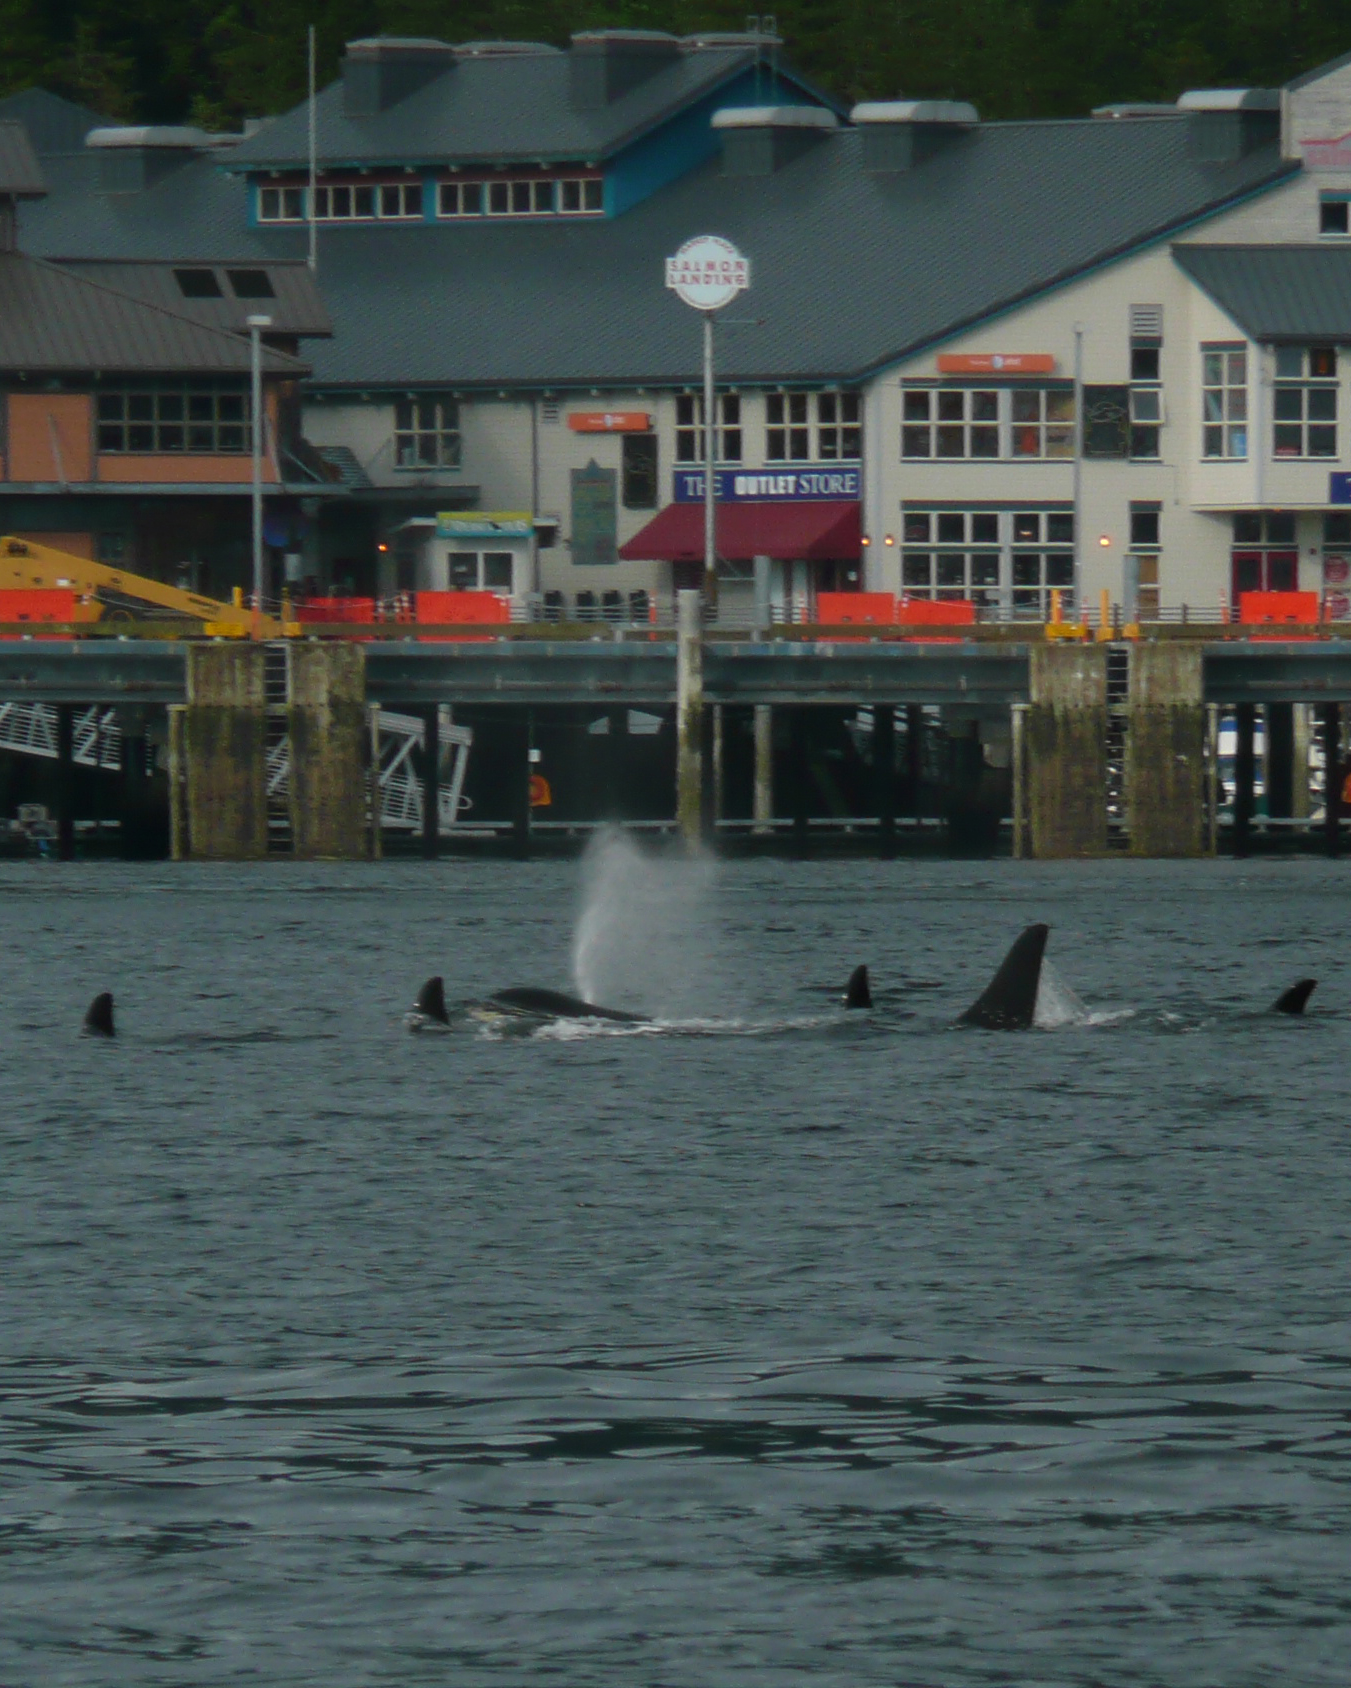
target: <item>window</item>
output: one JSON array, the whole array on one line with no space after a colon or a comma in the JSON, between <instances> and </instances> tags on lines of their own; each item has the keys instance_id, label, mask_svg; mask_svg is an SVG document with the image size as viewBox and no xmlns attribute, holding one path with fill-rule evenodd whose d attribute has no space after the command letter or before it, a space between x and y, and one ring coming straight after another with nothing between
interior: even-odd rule
<instances>
[{"instance_id":1,"label":"window","mask_svg":"<svg viewBox=\"0 0 1351 1688\"><path fill-rule=\"evenodd\" d=\"M1334 347L1278 347L1275 354L1276 380L1273 397L1273 452L1276 457L1325 458L1337 455L1337 353Z\"/></svg>"},{"instance_id":2,"label":"window","mask_svg":"<svg viewBox=\"0 0 1351 1688\"><path fill-rule=\"evenodd\" d=\"M1072 389L1018 389L1011 392L1011 455L1015 457L1071 458L1074 454L1074 394Z\"/></svg>"},{"instance_id":3,"label":"window","mask_svg":"<svg viewBox=\"0 0 1351 1688\"><path fill-rule=\"evenodd\" d=\"M907 458L995 458L999 456L999 393L995 390L961 389L907 389L903 396L902 457Z\"/></svg>"},{"instance_id":4,"label":"window","mask_svg":"<svg viewBox=\"0 0 1351 1688\"><path fill-rule=\"evenodd\" d=\"M817 418L817 459L821 461L857 461L861 455L860 396L856 393L823 392L816 396Z\"/></svg>"},{"instance_id":5,"label":"window","mask_svg":"<svg viewBox=\"0 0 1351 1688\"><path fill-rule=\"evenodd\" d=\"M766 395L766 461L855 461L860 457L861 441L860 425L861 401L857 393L821 392L779 392Z\"/></svg>"},{"instance_id":6,"label":"window","mask_svg":"<svg viewBox=\"0 0 1351 1688\"><path fill-rule=\"evenodd\" d=\"M1160 612L1160 536L1161 508L1151 504L1131 504L1129 516L1130 551L1124 559L1124 594L1128 610L1128 620L1157 620Z\"/></svg>"},{"instance_id":7,"label":"window","mask_svg":"<svg viewBox=\"0 0 1351 1688\"><path fill-rule=\"evenodd\" d=\"M1086 459L1125 459L1130 453L1131 389L1125 386L1093 386L1083 387L1083 454Z\"/></svg>"},{"instance_id":8,"label":"window","mask_svg":"<svg viewBox=\"0 0 1351 1688\"><path fill-rule=\"evenodd\" d=\"M1141 386L1130 389L1130 455L1132 459L1158 459L1160 455L1160 431L1164 418L1162 389L1157 386Z\"/></svg>"},{"instance_id":9,"label":"window","mask_svg":"<svg viewBox=\"0 0 1351 1688\"><path fill-rule=\"evenodd\" d=\"M395 408L395 467L402 469L453 468L460 466L461 448L457 400L434 395L407 397L398 401Z\"/></svg>"},{"instance_id":10,"label":"window","mask_svg":"<svg viewBox=\"0 0 1351 1688\"><path fill-rule=\"evenodd\" d=\"M1344 192L1324 192L1319 194L1319 231L1322 236L1346 236L1351 233L1351 195Z\"/></svg>"},{"instance_id":11,"label":"window","mask_svg":"<svg viewBox=\"0 0 1351 1688\"><path fill-rule=\"evenodd\" d=\"M382 185L378 190L378 207L380 217L387 219L422 218L422 186L420 182Z\"/></svg>"},{"instance_id":12,"label":"window","mask_svg":"<svg viewBox=\"0 0 1351 1688\"><path fill-rule=\"evenodd\" d=\"M1331 618L1341 620L1351 616L1351 512L1340 511L1325 514L1323 520L1323 583L1326 611Z\"/></svg>"},{"instance_id":13,"label":"window","mask_svg":"<svg viewBox=\"0 0 1351 1688\"><path fill-rule=\"evenodd\" d=\"M509 552L450 552L447 556L448 581L450 589L456 591L493 591L509 594L513 588L513 555Z\"/></svg>"},{"instance_id":14,"label":"window","mask_svg":"<svg viewBox=\"0 0 1351 1688\"><path fill-rule=\"evenodd\" d=\"M1203 407L1203 456L1208 459L1243 459L1248 453L1247 353L1245 348L1220 345L1206 345L1202 347Z\"/></svg>"},{"instance_id":15,"label":"window","mask_svg":"<svg viewBox=\"0 0 1351 1688\"><path fill-rule=\"evenodd\" d=\"M1231 584L1234 598L1251 591L1293 591L1298 589L1298 553L1295 515L1288 511L1236 512L1233 518L1233 548L1231 554Z\"/></svg>"},{"instance_id":16,"label":"window","mask_svg":"<svg viewBox=\"0 0 1351 1688\"><path fill-rule=\"evenodd\" d=\"M811 461L810 393L781 393L766 394L766 461Z\"/></svg>"},{"instance_id":17,"label":"window","mask_svg":"<svg viewBox=\"0 0 1351 1688\"><path fill-rule=\"evenodd\" d=\"M1130 354L1130 377L1132 382L1158 382L1160 378L1161 347L1154 345L1144 345L1132 344Z\"/></svg>"},{"instance_id":18,"label":"window","mask_svg":"<svg viewBox=\"0 0 1351 1688\"><path fill-rule=\"evenodd\" d=\"M259 221L301 221L305 219L305 207L306 189L299 187L263 187L259 190L258 203Z\"/></svg>"},{"instance_id":19,"label":"window","mask_svg":"<svg viewBox=\"0 0 1351 1688\"><path fill-rule=\"evenodd\" d=\"M182 296L186 298L221 298L223 294L216 272L208 268L177 268L173 272Z\"/></svg>"},{"instance_id":20,"label":"window","mask_svg":"<svg viewBox=\"0 0 1351 1688\"><path fill-rule=\"evenodd\" d=\"M483 185L480 181L441 183L438 188L438 213L440 217L477 216L483 215Z\"/></svg>"},{"instance_id":21,"label":"window","mask_svg":"<svg viewBox=\"0 0 1351 1688\"><path fill-rule=\"evenodd\" d=\"M327 221L370 220L376 216L377 188L362 184L322 186L316 189L315 204L316 220Z\"/></svg>"},{"instance_id":22,"label":"window","mask_svg":"<svg viewBox=\"0 0 1351 1688\"><path fill-rule=\"evenodd\" d=\"M657 435L650 433L625 434L622 438L622 502L626 509L652 509L657 507L659 490L658 471L658 448Z\"/></svg>"},{"instance_id":23,"label":"window","mask_svg":"<svg viewBox=\"0 0 1351 1688\"><path fill-rule=\"evenodd\" d=\"M236 298L247 300L270 298L275 296L271 281L266 271L259 269L232 269L226 271L231 288Z\"/></svg>"},{"instance_id":24,"label":"window","mask_svg":"<svg viewBox=\"0 0 1351 1688\"><path fill-rule=\"evenodd\" d=\"M945 511L936 513L912 511L903 516L902 585L906 595L939 600L970 599L981 605L997 606L1000 602L1001 560L998 512Z\"/></svg>"},{"instance_id":25,"label":"window","mask_svg":"<svg viewBox=\"0 0 1351 1688\"><path fill-rule=\"evenodd\" d=\"M704 407L702 394L679 394L676 400L676 462L701 464L706 461L706 446L704 432ZM743 454L743 438L740 394L724 393L717 396L719 419L718 438L715 442L717 461L725 463L741 463Z\"/></svg>"},{"instance_id":26,"label":"window","mask_svg":"<svg viewBox=\"0 0 1351 1688\"><path fill-rule=\"evenodd\" d=\"M168 387L149 389L99 392L97 399L97 450L109 453L145 453L236 454L251 451L248 396L244 391Z\"/></svg>"}]
</instances>

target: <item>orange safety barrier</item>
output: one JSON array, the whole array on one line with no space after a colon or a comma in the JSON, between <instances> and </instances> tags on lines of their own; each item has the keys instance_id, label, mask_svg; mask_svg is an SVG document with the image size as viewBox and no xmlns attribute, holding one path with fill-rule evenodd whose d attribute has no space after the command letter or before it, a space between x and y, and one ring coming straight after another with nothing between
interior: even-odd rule
<instances>
[{"instance_id":1,"label":"orange safety barrier","mask_svg":"<svg viewBox=\"0 0 1351 1688\"><path fill-rule=\"evenodd\" d=\"M418 624L455 627L480 624L509 624L511 617L510 599L491 592L467 591L420 591L416 594L415 617ZM485 640L494 636L486 633L481 635L471 634L418 635L423 639L453 639L461 641Z\"/></svg>"},{"instance_id":2,"label":"orange safety barrier","mask_svg":"<svg viewBox=\"0 0 1351 1688\"><path fill-rule=\"evenodd\" d=\"M894 625L896 620L896 600L894 594L878 592L822 592L817 594L816 619L820 625L830 626L859 624Z\"/></svg>"},{"instance_id":3,"label":"orange safety barrier","mask_svg":"<svg viewBox=\"0 0 1351 1688\"><path fill-rule=\"evenodd\" d=\"M897 621L902 625L933 625L958 626L975 624L976 619L976 605L972 599L935 600L902 597L898 605Z\"/></svg>"},{"instance_id":4,"label":"orange safety barrier","mask_svg":"<svg viewBox=\"0 0 1351 1688\"><path fill-rule=\"evenodd\" d=\"M295 619L303 623L352 623L369 625L376 620L375 600L369 597L312 597L295 603Z\"/></svg>"},{"instance_id":5,"label":"orange safety barrier","mask_svg":"<svg viewBox=\"0 0 1351 1688\"><path fill-rule=\"evenodd\" d=\"M0 625L22 623L91 623L97 621L101 612L101 607L86 600L83 594L67 588L0 588ZM21 638L23 634L11 633L2 636L9 638ZM42 637L63 637L53 634Z\"/></svg>"},{"instance_id":6,"label":"orange safety barrier","mask_svg":"<svg viewBox=\"0 0 1351 1688\"><path fill-rule=\"evenodd\" d=\"M1239 620L1244 625L1261 624L1313 625L1320 621L1320 596L1314 592L1270 592L1245 592L1239 595Z\"/></svg>"}]
</instances>

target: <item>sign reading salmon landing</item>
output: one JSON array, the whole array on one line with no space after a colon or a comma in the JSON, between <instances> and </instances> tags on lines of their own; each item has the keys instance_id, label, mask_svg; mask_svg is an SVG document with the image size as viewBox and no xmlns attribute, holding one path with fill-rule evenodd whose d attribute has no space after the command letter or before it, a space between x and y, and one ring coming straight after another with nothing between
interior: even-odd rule
<instances>
[{"instance_id":1,"label":"sign reading salmon landing","mask_svg":"<svg viewBox=\"0 0 1351 1688\"><path fill-rule=\"evenodd\" d=\"M683 244L676 254L666 260L666 287L674 291L688 305L704 311L717 311L750 285L750 261L730 242L718 236L704 235L692 239Z\"/></svg>"},{"instance_id":2,"label":"sign reading salmon landing","mask_svg":"<svg viewBox=\"0 0 1351 1688\"><path fill-rule=\"evenodd\" d=\"M860 471L856 467L834 470L812 469L754 473L716 471L714 478L714 497L719 502L841 500L857 500L860 496ZM704 471L700 469L674 471L673 492L676 503L700 502L704 496Z\"/></svg>"}]
</instances>

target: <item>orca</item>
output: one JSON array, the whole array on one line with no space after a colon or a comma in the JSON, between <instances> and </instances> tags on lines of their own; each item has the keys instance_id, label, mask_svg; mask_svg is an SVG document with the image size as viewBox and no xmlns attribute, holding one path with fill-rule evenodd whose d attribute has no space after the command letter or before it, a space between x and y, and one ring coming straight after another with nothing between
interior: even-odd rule
<instances>
[{"instance_id":1,"label":"orca","mask_svg":"<svg viewBox=\"0 0 1351 1688\"><path fill-rule=\"evenodd\" d=\"M114 1015L114 999L110 992L102 992L95 997L86 1012L83 1022L83 1032L88 1035L110 1038L116 1037Z\"/></svg>"},{"instance_id":2,"label":"orca","mask_svg":"<svg viewBox=\"0 0 1351 1688\"><path fill-rule=\"evenodd\" d=\"M420 1030L449 1026L449 1016L446 1008L442 975L437 975L428 979L418 991L414 1007L405 1018L410 1030Z\"/></svg>"},{"instance_id":3,"label":"orca","mask_svg":"<svg viewBox=\"0 0 1351 1688\"><path fill-rule=\"evenodd\" d=\"M471 1010L480 1018L509 1017L525 1021L592 1020L621 1023L650 1024L649 1016L597 1005L567 994L540 987L515 986L493 993Z\"/></svg>"},{"instance_id":4,"label":"orca","mask_svg":"<svg viewBox=\"0 0 1351 1688\"><path fill-rule=\"evenodd\" d=\"M871 1009L873 1005L868 966L859 964L851 974L847 983L842 1003L846 1009Z\"/></svg>"},{"instance_id":5,"label":"orca","mask_svg":"<svg viewBox=\"0 0 1351 1688\"><path fill-rule=\"evenodd\" d=\"M1306 1005L1317 984L1316 979L1301 979L1280 994L1271 1007L1270 1012L1294 1016L1302 1015Z\"/></svg>"},{"instance_id":6,"label":"orca","mask_svg":"<svg viewBox=\"0 0 1351 1688\"><path fill-rule=\"evenodd\" d=\"M1049 926L1039 923L1027 927L1015 941L985 991L959 1018L959 1022L993 1030L1027 1030L1034 1025L1037 1000Z\"/></svg>"}]
</instances>

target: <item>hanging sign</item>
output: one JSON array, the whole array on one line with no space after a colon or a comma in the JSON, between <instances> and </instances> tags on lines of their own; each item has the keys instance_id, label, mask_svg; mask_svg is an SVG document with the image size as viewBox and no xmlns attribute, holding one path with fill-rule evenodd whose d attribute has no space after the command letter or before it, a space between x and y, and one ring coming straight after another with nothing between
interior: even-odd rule
<instances>
[{"instance_id":1,"label":"hanging sign","mask_svg":"<svg viewBox=\"0 0 1351 1688\"><path fill-rule=\"evenodd\" d=\"M567 425L570 430L581 433L614 433L649 432L652 428L652 418L649 413L633 411L588 411L568 413Z\"/></svg>"},{"instance_id":2,"label":"hanging sign","mask_svg":"<svg viewBox=\"0 0 1351 1688\"><path fill-rule=\"evenodd\" d=\"M755 472L715 471L714 495L717 502L787 502L833 500L858 500L861 495L860 470L856 469L811 469ZM700 503L704 497L704 472L701 468L674 472L674 501L678 503Z\"/></svg>"},{"instance_id":3,"label":"hanging sign","mask_svg":"<svg viewBox=\"0 0 1351 1688\"><path fill-rule=\"evenodd\" d=\"M1056 358L1051 354L1034 353L1006 354L993 353L989 354L939 354L937 358L937 372L944 374L1048 374L1056 369Z\"/></svg>"},{"instance_id":4,"label":"hanging sign","mask_svg":"<svg viewBox=\"0 0 1351 1688\"><path fill-rule=\"evenodd\" d=\"M703 235L685 242L675 255L666 259L666 287L674 291L688 305L704 311L715 311L723 307L750 285L750 263L731 242L715 235Z\"/></svg>"}]
</instances>

